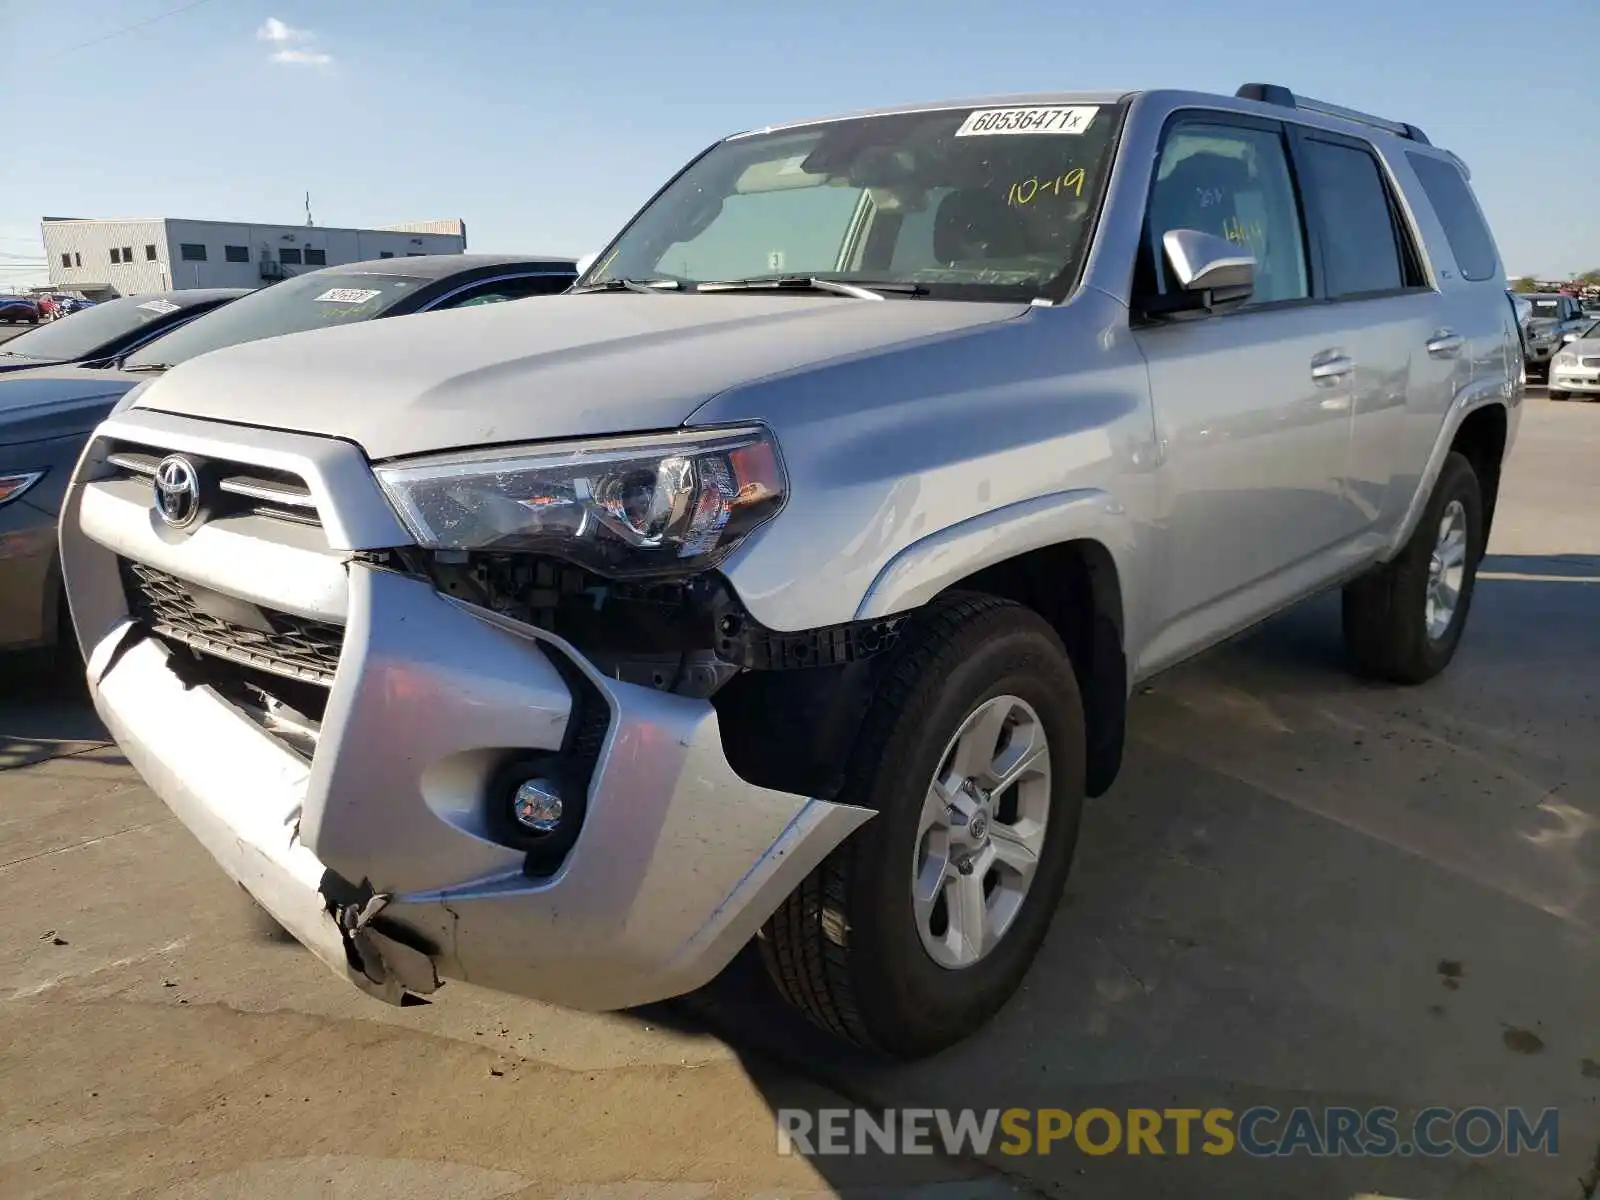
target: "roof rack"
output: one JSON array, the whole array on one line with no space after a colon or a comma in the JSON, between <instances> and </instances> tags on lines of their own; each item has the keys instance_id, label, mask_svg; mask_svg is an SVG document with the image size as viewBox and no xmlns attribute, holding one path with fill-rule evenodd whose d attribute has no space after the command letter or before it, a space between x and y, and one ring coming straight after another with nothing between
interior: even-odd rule
<instances>
[{"instance_id":1,"label":"roof rack","mask_svg":"<svg viewBox=\"0 0 1600 1200\"><path fill-rule=\"evenodd\" d=\"M1282 85L1259 83L1247 83L1238 89L1236 97L1333 117L1383 130L1424 145L1432 144L1424 132L1415 125L1394 121L1341 106L1298 95Z\"/></svg>"}]
</instances>

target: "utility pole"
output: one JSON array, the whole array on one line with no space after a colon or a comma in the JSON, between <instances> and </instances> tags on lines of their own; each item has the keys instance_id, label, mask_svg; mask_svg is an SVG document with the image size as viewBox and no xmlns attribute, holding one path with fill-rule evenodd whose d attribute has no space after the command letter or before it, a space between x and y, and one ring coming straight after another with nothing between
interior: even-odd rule
<instances>
[{"instance_id":1,"label":"utility pole","mask_svg":"<svg viewBox=\"0 0 1600 1200\"><path fill-rule=\"evenodd\" d=\"M305 197L306 227L313 227L313 223L309 191L306 191Z\"/></svg>"}]
</instances>

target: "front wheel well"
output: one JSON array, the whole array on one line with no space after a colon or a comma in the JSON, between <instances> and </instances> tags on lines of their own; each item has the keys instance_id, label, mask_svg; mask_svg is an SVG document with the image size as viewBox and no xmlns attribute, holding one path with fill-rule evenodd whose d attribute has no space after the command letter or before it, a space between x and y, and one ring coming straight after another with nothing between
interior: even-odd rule
<instances>
[{"instance_id":1,"label":"front wheel well","mask_svg":"<svg viewBox=\"0 0 1600 1200\"><path fill-rule=\"evenodd\" d=\"M1123 650L1124 610L1119 574L1108 550L1099 542L1083 539L1042 547L992 565L951 584L947 591L979 592L1012 600L1034 610L1052 626L1068 651L1083 699L1087 756L1086 791L1092 797L1108 791L1120 768L1125 736L1128 687L1126 661Z\"/></svg>"}]
</instances>

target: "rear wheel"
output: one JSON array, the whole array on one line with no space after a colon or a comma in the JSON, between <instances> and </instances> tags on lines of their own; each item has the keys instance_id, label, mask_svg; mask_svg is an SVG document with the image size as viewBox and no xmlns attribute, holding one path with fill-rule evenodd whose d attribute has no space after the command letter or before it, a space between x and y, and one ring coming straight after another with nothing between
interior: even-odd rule
<instances>
[{"instance_id":1,"label":"rear wheel","mask_svg":"<svg viewBox=\"0 0 1600 1200\"><path fill-rule=\"evenodd\" d=\"M864 724L841 800L875 809L876 815L814 871L767 922L760 939L763 960L780 993L820 1027L868 1048L901 1058L925 1055L968 1036L985 1023L1017 989L1044 938L1064 886L1077 836L1085 783L1084 717L1073 668L1052 628L1031 610L996 598L968 595L937 601L912 620Z\"/></svg>"},{"instance_id":2,"label":"rear wheel","mask_svg":"<svg viewBox=\"0 0 1600 1200\"><path fill-rule=\"evenodd\" d=\"M1483 553L1483 511L1479 483L1470 461L1454 451L1447 458L1423 516L1406 546L1393 561L1346 586L1343 593L1343 627L1347 650L1358 673L1402 684L1422 683L1438 674L1453 658L1463 632L1473 596L1477 568Z\"/></svg>"}]
</instances>

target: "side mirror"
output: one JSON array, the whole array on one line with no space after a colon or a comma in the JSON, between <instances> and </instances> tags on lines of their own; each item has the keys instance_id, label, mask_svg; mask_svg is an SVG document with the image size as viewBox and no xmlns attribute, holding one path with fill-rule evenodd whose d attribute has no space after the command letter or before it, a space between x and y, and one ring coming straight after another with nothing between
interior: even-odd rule
<instances>
[{"instance_id":1,"label":"side mirror","mask_svg":"<svg viewBox=\"0 0 1600 1200\"><path fill-rule=\"evenodd\" d=\"M1253 295L1256 261L1251 254L1226 239L1194 229L1174 229L1163 233L1162 246L1169 276L1179 289L1171 295L1159 297L1146 307L1147 316L1212 316L1239 307Z\"/></svg>"}]
</instances>

